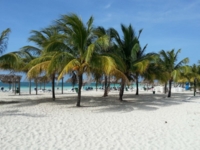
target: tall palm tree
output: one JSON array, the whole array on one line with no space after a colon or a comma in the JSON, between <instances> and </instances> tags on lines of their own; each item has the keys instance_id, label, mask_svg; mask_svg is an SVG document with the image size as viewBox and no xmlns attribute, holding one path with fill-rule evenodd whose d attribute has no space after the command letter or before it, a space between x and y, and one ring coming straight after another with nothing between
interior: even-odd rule
<instances>
[{"instance_id":1,"label":"tall palm tree","mask_svg":"<svg viewBox=\"0 0 200 150\"><path fill-rule=\"evenodd\" d=\"M7 30L2 31L2 33L0 35L0 54L1 54L6 50L7 46L8 36L11 31L10 28L5 29Z\"/></svg>"},{"instance_id":2,"label":"tall palm tree","mask_svg":"<svg viewBox=\"0 0 200 150\"><path fill-rule=\"evenodd\" d=\"M52 80L52 97L54 101L55 99L55 79L56 74L59 69L61 65L55 64L53 65L56 67L52 68L51 65L51 60L58 54L55 52L48 52L45 50L48 45L53 42L58 41L60 40L60 36L62 36L57 28L53 27L48 27L50 28L46 28L40 31L33 30L31 33L32 33L31 38L30 36L29 40L35 43L38 47L27 46L22 49L30 50L34 50L36 51L34 52L39 54L39 57L36 58L31 61L26 67L30 68L29 69L27 76L30 78L36 78L42 73L44 73L49 76Z\"/></svg>"},{"instance_id":3,"label":"tall palm tree","mask_svg":"<svg viewBox=\"0 0 200 150\"><path fill-rule=\"evenodd\" d=\"M131 65L132 67L131 61L132 57L134 57L136 56L136 52L139 51L138 47L136 47L136 44L139 42L134 30L133 29L131 25L130 24L127 28L126 26L122 24L121 27L122 32L123 36L121 38L120 35L114 28L112 33L115 39L117 47L120 52L120 55L125 65L125 68L123 72L125 75L129 80L133 80L132 76L131 75ZM124 90L125 84L124 80L121 80L121 86L119 94L119 100L122 101L123 99Z\"/></svg>"},{"instance_id":4,"label":"tall palm tree","mask_svg":"<svg viewBox=\"0 0 200 150\"><path fill-rule=\"evenodd\" d=\"M94 34L99 38L103 37L104 36L108 36L109 40L109 42L107 46L101 44L97 45L99 46L99 54L101 54L112 57L115 61L119 70L123 70L125 67L125 66L122 59L121 58L118 50L113 40L114 40L113 32L115 32L116 31L112 28L110 28L107 30L103 27L99 26L94 30ZM103 97L108 96L108 92L110 85L110 76L104 75L104 93ZM102 77L102 72L97 71L99 70L94 70L94 76L95 76L97 80Z\"/></svg>"},{"instance_id":5,"label":"tall palm tree","mask_svg":"<svg viewBox=\"0 0 200 150\"><path fill-rule=\"evenodd\" d=\"M11 52L1 56L0 59L0 69L7 70L11 70L16 72L27 72L27 69L26 71L23 69L24 65L26 65L30 60L34 58L35 51L31 51L31 54L29 50L27 50L23 49L23 50ZM8 34L10 33L10 29L9 28L2 32L2 33L0 37L0 54L2 54L5 50L7 46Z\"/></svg>"},{"instance_id":6,"label":"tall palm tree","mask_svg":"<svg viewBox=\"0 0 200 150\"><path fill-rule=\"evenodd\" d=\"M158 56L158 54L156 53L150 52L152 53L147 53L145 54L146 49L147 45L145 45L143 49L141 48L139 44L138 43L139 49L140 50L136 52L136 54L131 61L132 65L133 63L132 68L133 76L134 76L136 83L136 95L139 95L139 76L147 77L147 73L149 73L153 71L155 67L156 60ZM153 75L155 74L148 74L148 79L154 80L153 79Z\"/></svg>"},{"instance_id":7,"label":"tall palm tree","mask_svg":"<svg viewBox=\"0 0 200 150\"><path fill-rule=\"evenodd\" d=\"M100 54L96 51L98 43L103 43L103 45L108 45L109 41L108 37L106 36L100 38L96 38L93 33L94 29L93 28L93 17L90 17L86 25L82 22L81 18L80 18L75 14L71 14L67 15L63 15L57 22L58 26L65 35L66 37L65 39L66 43L59 43L57 42L49 44L48 48L48 52L55 51L59 52L58 53L57 57L51 61L59 62L65 65L58 78L59 80L65 74L69 73L73 71L75 72L78 77L78 83L79 81L78 90L78 97L76 106L80 106L81 98L81 92L83 81L83 74L91 72L92 68L97 70L99 69L104 71L106 75L111 74L113 74L117 72L120 73L116 68L116 64L114 60L110 57L105 55L98 55ZM52 47L57 47L57 49L52 49ZM63 50L64 46L65 44L65 50ZM59 59L63 57L66 59Z\"/></svg>"},{"instance_id":8,"label":"tall palm tree","mask_svg":"<svg viewBox=\"0 0 200 150\"><path fill-rule=\"evenodd\" d=\"M177 63L178 55L181 51L180 48L176 53L174 49L170 50L172 51L167 51L167 52L163 50L162 50L158 53L160 54L160 58L159 62L162 66L164 69L166 74L165 75L168 79L169 84L168 97L171 97L171 88L172 82L177 80L178 78L179 76L180 78L181 73L186 73L188 71L188 67L184 64L186 64L190 61L188 60L190 59L186 58L183 59Z\"/></svg>"},{"instance_id":9,"label":"tall palm tree","mask_svg":"<svg viewBox=\"0 0 200 150\"><path fill-rule=\"evenodd\" d=\"M147 68L148 65L150 61L148 60L155 54L146 54L145 56L144 52L146 48L146 45L142 50L139 43L139 39L141 32L142 34L142 29L140 30L138 36L135 34L135 32L130 24L127 28L126 26L122 24L121 26L123 37L122 35L122 39L117 31L114 31L112 32L114 37L115 37L116 43L120 52L120 55L125 65L124 73L129 80L129 81L134 80L134 76L135 77L137 81L136 83L138 83L138 78L139 74L144 72ZM119 94L119 98L122 102L123 98L124 88L125 84L123 80L122 80ZM134 73L135 75L135 76L133 75ZM135 93L138 94L138 93L139 92Z\"/></svg>"}]
</instances>

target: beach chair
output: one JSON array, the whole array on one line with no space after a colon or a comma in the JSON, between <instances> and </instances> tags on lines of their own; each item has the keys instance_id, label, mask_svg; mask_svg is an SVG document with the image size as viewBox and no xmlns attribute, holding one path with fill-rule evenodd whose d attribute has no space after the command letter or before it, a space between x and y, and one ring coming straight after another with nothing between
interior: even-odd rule
<instances>
[{"instance_id":1,"label":"beach chair","mask_svg":"<svg viewBox=\"0 0 200 150\"><path fill-rule=\"evenodd\" d=\"M75 88L76 93L78 94L78 88Z\"/></svg>"}]
</instances>

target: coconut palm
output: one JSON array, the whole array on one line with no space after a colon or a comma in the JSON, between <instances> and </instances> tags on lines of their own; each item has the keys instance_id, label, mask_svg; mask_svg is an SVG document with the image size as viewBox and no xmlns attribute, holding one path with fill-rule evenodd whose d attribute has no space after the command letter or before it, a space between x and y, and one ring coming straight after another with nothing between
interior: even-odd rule
<instances>
[{"instance_id":1,"label":"coconut palm","mask_svg":"<svg viewBox=\"0 0 200 150\"><path fill-rule=\"evenodd\" d=\"M11 52L1 56L0 59L0 68L6 70L11 70L17 72L26 72L28 71L23 69L23 68L26 64L30 62L30 60L34 58L35 53L36 52L32 50L30 54L30 50L24 49L23 50ZM7 46L8 34L10 31L10 29L9 28L4 31L3 31L1 36L0 39L0 52L1 54L5 50Z\"/></svg>"},{"instance_id":2,"label":"coconut palm","mask_svg":"<svg viewBox=\"0 0 200 150\"><path fill-rule=\"evenodd\" d=\"M98 45L100 50L99 53L105 55L112 57L115 61L119 70L123 70L125 67L125 66L122 59L121 58L118 50L116 46L113 41L114 40L113 31L115 34L115 30L113 28L109 28L107 31L105 28L101 27L97 27L94 31L94 34L99 38L103 37L104 36L108 36L109 40L109 42L108 46L107 46L100 44ZM104 93L103 97L108 96L108 92L110 85L110 76L108 76L104 74ZM100 72L97 70L93 70L94 74L92 75L97 79L95 80L99 80L102 76L102 73L104 72Z\"/></svg>"},{"instance_id":3,"label":"coconut palm","mask_svg":"<svg viewBox=\"0 0 200 150\"><path fill-rule=\"evenodd\" d=\"M193 66L188 66L189 70L190 71L185 74L182 74L180 78L179 80L178 78L178 82L179 82L183 83L188 82L195 87L193 89L194 93L194 97L196 95L196 91L197 85L200 80L200 66L195 64L191 65Z\"/></svg>"},{"instance_id":4,"label":"coconut palm","mask_svg":"<svg viewBox=\"0 0 200 150\"><path fill-rule=\"evenodd\" d=\"M6 50L7 46L8 36L11 31L10 28L5 29L7 30L2 31L2 33L0 35L0 54L1 54Z\"/></svg>"},{"instance_id":5,"label":"coconut palm","mask_svg":"<svg viewBox=\"0 0 200 150\"><path fill-rule=\"evenodd\" d=\"M132 57L131 63L133 64L132 66L132 70L134 78L136 82L136 95L139 95L139 91L138 87L139 83L139 76L141 76L145 77L149 81L153 82L153 79L155 79L155 73L152 74L152 70L153 72L156 66L156 60L158 56L158 54L156 53L150 52L152 53L147 53L145 54L146 49L147 45L145 45L143 49L141 48L139 44L137 44L139 48L139 49L136 53L136 55Z\"/></svg>"},{"instance_id":6,"label":"coconut palm","mask_svg":"<svg viewBox=\"0 0 200 150\"><path fill-rule=\"evenodd\" d=\"M129 81L133 81L134 79L134 77L137 81L136 83L138 83L138 79L139 74L144 72L147 68L150 61L148 60L155 54L146 54L145 56L144 52L146 48L146 45L142 50L139 43L139 38L142 31L143 30L139 30L139 33L137 37L132 27L130 24L127 28L125 25L121 25L122 33L123 34L122 39L120 36L117 31L113 31L113 36L115 37L116 43L120 52L120 55L125 65L124 73L129 80ZM123 99L122 99L124 91L125 82L122 80L121 85L119 96L119 98L122 102ZM138 93L139 92L135 93L138 94Z\"/></svg>"},{"instance_id":7,"label":"coconut palm","mask_svg":"<svg viewBox=\"0 0 200 150\"><path fill-rule=\"evenodd\" d=\"M35 53L40 54L39 57L38 57L34 59L26 66L29 70L27 74L28 77L31 78L37 78L37 76L43 73L49 76L52 80L52 97L54 101L55 99L55 83L56 75L59 71L61 64L56 63L55 65L54 63L54 68L50 67L52 66L51 61L57 54L56 52L46 52L46 48L48 44L55 41L59 41L60 39L61 34L60 34L58 29L53 27L48 27L50 28L46 28L40 31L33 30L31 33L32 33L31 38L30 36L29 40L35 43L40 48L29 46L24 47L23 49L30 50L35 50Z\"/></svg>"},{"instance_id":8,"label":"coconut palm","mask_svg":"<svg viewBox=\"0 0 200 150\"><path fill-rule=\"evenodd\" d=\"M102 51L100 51L100 53L104 53L102 52L104 51L105 52L109 50L109 46L111 45L111 38L109 34L110 33L109 30L104 29L106 28L101 27L97 27L94 31L94 33L97 37L101 37L105 35L108 36L109 40L109 44L108 47L102 48L104 47L100 48L100 50L104 50ZM108 80L108 76L106 75L104 75L104 82L105 80L104 85L104 95L103 95L104 97L108 96L108 92L109 86L110 85ZM96 80L96 84L97 84L99 79L103 76L103 72L100 70L99 69L95 70L93 68L93 75ZM97 89L97 85L96 85L96 89Z\"/></svg>"},{"instance_id":9,"label":"coconut palm","mask_svg":"<svg viewBox=\"0 0 200 150\"><path fill-rule=\"evenodd\" d=\"M131 65L132 67L131 61L132 57L134 57L136 56L136 52L139 50L135 45L139 42L134 30L133 29L131 25L130 24L127 28L126 26L122 24L121 26L122 34L123 34L122 39L119 34L114 28L112 33L115 39L117 47L120 52L120 55L125 65L125 68L123 72L125 75L129 80L133 80L133 77L131 75ZM121 80L121 86L119 94L119 100L122 101L123 99L124 90L125 84L124 80ZM140 31L139 35L141 33Z\"/></svg>"},{"instance_id":10,"label":"coconut palm","mask_svg":"<svg viewBox=\"0 0 200 150\"><path fill-rule=\"evenodd\" d=\"M188 68L185 64L187 64L189 61L188 57L183 59L177 63L178 55L181 51L180 48L176 53L174 49L173 49L170 51L165 52L167 51L162 50L159 52L160 56L159 64L163 67L165 71L165 75L168 79L169 84L168 97L171 97L171 88L172 82L177 80L181 75L181 73L185 73L188 72L189 69Z\"/></svg>"},{"instance_id":11,"label":"coconut palm","mask_svg":"<svg viewBox=\"0 0 200 150\"><path fill-rule=\"evenodd\" d=\"M62 62L65 66L61 72L58 78L59 80L64 75L73 71L75 72L78 78L78 97L76 106L80 106L81 98L81 92L83 81L83 74L86 73L90 73L92 69L101 70L103 70L106 75L110 74L119 73L121 73L115 68L116 64L114 60L110 57L105 55L100 55L97 50L99 43L103 45L108 45L109 41L108 37L106 36L100 38L96 38L93 33L93 17L90 17L86 25L82 22L81 18L80 18L75 14L71 14L67 15L63 15L57 22L57 25L65 35L65 43L53 42L55 43L50 43L47 49L48 52L57 51L57 55L53 60L52 58L52 64L56 64L54 62Z\"/></svg>"}]
</instances>

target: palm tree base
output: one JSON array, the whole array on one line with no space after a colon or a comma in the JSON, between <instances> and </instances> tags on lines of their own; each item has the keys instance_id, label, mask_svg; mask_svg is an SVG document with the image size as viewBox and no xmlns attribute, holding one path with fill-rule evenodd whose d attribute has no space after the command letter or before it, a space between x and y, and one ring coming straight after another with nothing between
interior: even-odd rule
<instances>
[{"instance_id":1,"label":"palm tree base","mask_svg":"<svg viewBox=\"0 0 200 150\"><path fill-rule=\"evenodd\" d=\"M75 105L78 107L81 107L80 104Z\"/></svg>"}]
</instances>

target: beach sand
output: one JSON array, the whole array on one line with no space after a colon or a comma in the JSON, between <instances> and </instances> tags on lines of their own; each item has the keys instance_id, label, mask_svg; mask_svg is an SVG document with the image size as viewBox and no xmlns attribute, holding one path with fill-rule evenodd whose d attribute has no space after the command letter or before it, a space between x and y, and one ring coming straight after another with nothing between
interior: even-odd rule
<instances>
[{"instance_id":1,"label":"beach sand","mask_svg":"<svg viewBox=\"0 0 200 150\"><path fill-rule=\"evenodd\" d=\"M70 150L137 150L147 150L151 149L166 150L198 150L200 147L200 95L193 97L192 91L187 92L173 93L171 98L167 98L165 94L157 93L153 95L151 91L147 92L140 92L140 96L136 96L134 92L124 92L124 98L125 102L118 101L118 92L110 92L108 97L102 97L103 91L83 91L82 96L81 107L75 107L77 94L75 93L56 94L56 101L52 101L51 97L51 93L42 93L38 95L33 95L23 94L19 96L8 93L0 93L0 149L5 150L20 149L18 150L42 149L55 150L59 149Z\"/></svg>"}]
</instances>

